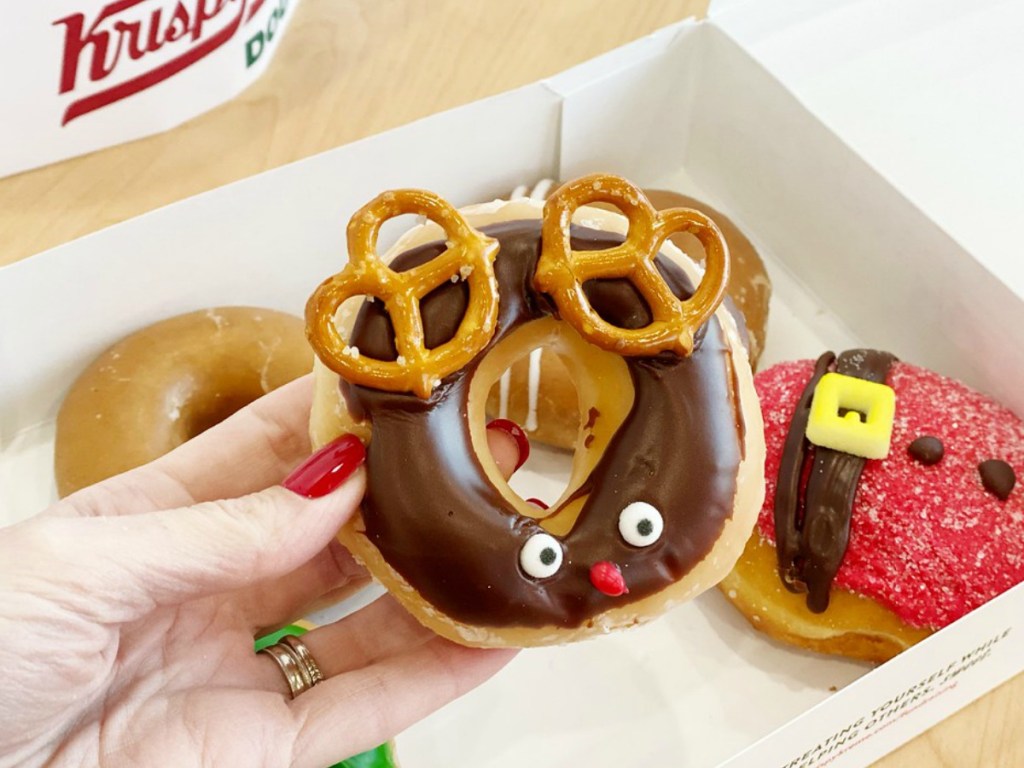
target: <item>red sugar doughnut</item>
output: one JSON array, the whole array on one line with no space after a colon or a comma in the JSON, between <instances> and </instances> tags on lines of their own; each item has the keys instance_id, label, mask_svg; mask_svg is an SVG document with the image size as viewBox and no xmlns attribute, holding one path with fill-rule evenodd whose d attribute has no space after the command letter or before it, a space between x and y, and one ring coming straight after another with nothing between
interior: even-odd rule
<instances>
[{"instance_id":1,"label":"red sugar doughnut","mask_svg":"<svg viewBox=\"0 0 1024 768\"><path fill-rule=\"evenodd\" d=\"M808 360L778 364L756 375L755 382L764 414L766 445L766 498L755 532L738 567L722 585L723 592L759 627L775 637L824 651L880 661L967 613L1024 580L1024 490L1019 484L1005 493L1013 475L1024 473L1024 422L1006 408L960 383L914 365L895 361L884 380L896 393L896 412L888 458L865 461L855 492L848 545L831 586L829 606L820 614L807 609L807 595L784 590L776 558L776 528L774 506L785 446L798 403L812 377L816 362ZM1001 494L985 486L980 465L994 459L1009 466L997 465L988 484L1002 482ZM871 642L850 647L850 640L862 629ZM889 624L882 630L868 626L880 618ZM925 436L939 439L919 442L912 456L910 445ZM800 486L808 484L809 468L805 465Z\"/></svg>"}]
</instances>

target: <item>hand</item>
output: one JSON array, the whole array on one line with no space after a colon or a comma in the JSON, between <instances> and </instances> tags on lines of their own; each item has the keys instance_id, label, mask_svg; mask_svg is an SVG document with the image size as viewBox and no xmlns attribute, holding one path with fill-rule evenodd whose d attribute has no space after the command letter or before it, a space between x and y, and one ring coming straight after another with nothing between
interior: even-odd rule
<instances>
[{"instance_id":1,"label":"hand","mask_svg":"<svg viewBox=\"0 0 1024 768\"><path fill-rule=\"evenodd\" d=\"M310 451L306 430L312 386L308 376L267 396L157 461L76 493L36 517L0 533L0 764L138 765L145 766L323 766L375 746L495 673L513 653L464 648L431 634L387 595L356 614L302 637L327 679L292 702L282 673L270 657L253 652L254 637L288 622L364 583L368 577L333 537L356 508L363 492L362 447L352 437L333 444L332 481L319 482L321 492L349 473L347 481L320 498L310 499L278 484ZM508 477L518 462L517 442L499 430L487 430L496 459ZM319 453L285 484L305 491L326 459Z\"/></svg>"}]
</instances>

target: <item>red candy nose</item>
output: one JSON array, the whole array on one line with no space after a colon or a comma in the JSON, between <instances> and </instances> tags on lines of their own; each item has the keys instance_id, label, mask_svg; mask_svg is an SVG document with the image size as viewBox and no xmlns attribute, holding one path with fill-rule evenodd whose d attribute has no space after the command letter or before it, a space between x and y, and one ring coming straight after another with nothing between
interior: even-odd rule
<instances>
[{"instance_id":1,"label":"red candy nose","mask_svg":"<svg viewBox=\"0 0 1024 768\"><path fill-rule=\"evenodd\" d=\"M602 561L594 564L590 570L590 579L594 587L604 594L615 597L629 592L618 565L609 561Z\"/></svg>"}]
</instances>

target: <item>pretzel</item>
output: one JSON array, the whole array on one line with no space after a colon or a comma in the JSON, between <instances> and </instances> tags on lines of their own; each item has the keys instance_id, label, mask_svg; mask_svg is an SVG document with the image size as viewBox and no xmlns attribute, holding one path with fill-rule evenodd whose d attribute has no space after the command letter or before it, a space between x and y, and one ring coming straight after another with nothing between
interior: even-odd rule
<instances>
[{"instance_id":1,"label":"pretzel","mask_svg":"<svg viewBox=\"0 0 1024 768\"><path fill-rule=\"evenodd\" d=\"M384 192L357 212L348 223L347 238L350 261L342 271L320 284L306 305L307 337L319 357L331 370L355 384L393 392L412 392L426 400L442 378L460 369L488 345L495 332L499 306L498 289L492 265L498 250L497 241L473 229L453 206L435 194L423 190L405 189ZM395 272L382 262L376 251L380 227L386 220L406 213L421 214L438 224L447 236L447 249L433 260L403 272ZM369 296L382 300L393 324L398 357L393 362L363 356L356 347L349 346L337 327L335 316L343 302L357 296ZM455 337L432 349L427 349L419 301L448 280L465 279L469 285L469 302Z\"/></svg>"},{"instance_id":2,"label":"pretzel","mask_svg":"<svg viewBox=\"0 0 1024 768\"><path fill-rule=\"evenodd\" d=\"M705 215L693 209L675 208L658 213L640 189L620 177L596 173L564 184L546 203L543 218L543 243L534 278L535 286L553 298L562 318L594 346L625 356L651 356L668 349L685 356L693 351L694 334L722 302L729 275L728 248L719 228ZM681 230L692 234L702 243L707 254L704 276L692 297L682 302L671 291L653 262L665 238ZM634 329L618 327L604 320L592 307L583 289L589 279L628 278L644 298L654 319L645 327ZM621 210L630 222L625 242L613 248L597 251L576 251L571 248L570 229L573 215L579 207L596 202L608 202Z\"/></svg>"}]
</instances>

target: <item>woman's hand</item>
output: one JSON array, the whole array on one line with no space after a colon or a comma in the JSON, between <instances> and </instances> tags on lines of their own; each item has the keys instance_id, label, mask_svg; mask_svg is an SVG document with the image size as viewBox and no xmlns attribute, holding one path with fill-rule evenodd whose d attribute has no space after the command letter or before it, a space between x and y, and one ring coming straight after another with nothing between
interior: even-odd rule
<instances>
[{"instance_id":1,"label":"woman's hand","mask_svg":"<svg viewBox=\"0 0 1024 768\"><path fill-rule=\"evenodd\" d=\"M270 657L253 653L253 637L286 623L364 583L368 577L333 537L357 507L364 488L362 445L345 437L308 461L281 486L282 478L308 455L307 423L312 386L308 377L272 393L158 461L78 492L36 517L0 533L0 764L280 766L323 766L372 747L485 680L511 658L511 652L468 649L432 635L388 596L340 621L302 637L327 679L292 702L282 672ZM519 462L516 441L499 430L488 430L493 453L508 476Z\"/></svg>"}]
</instances>

